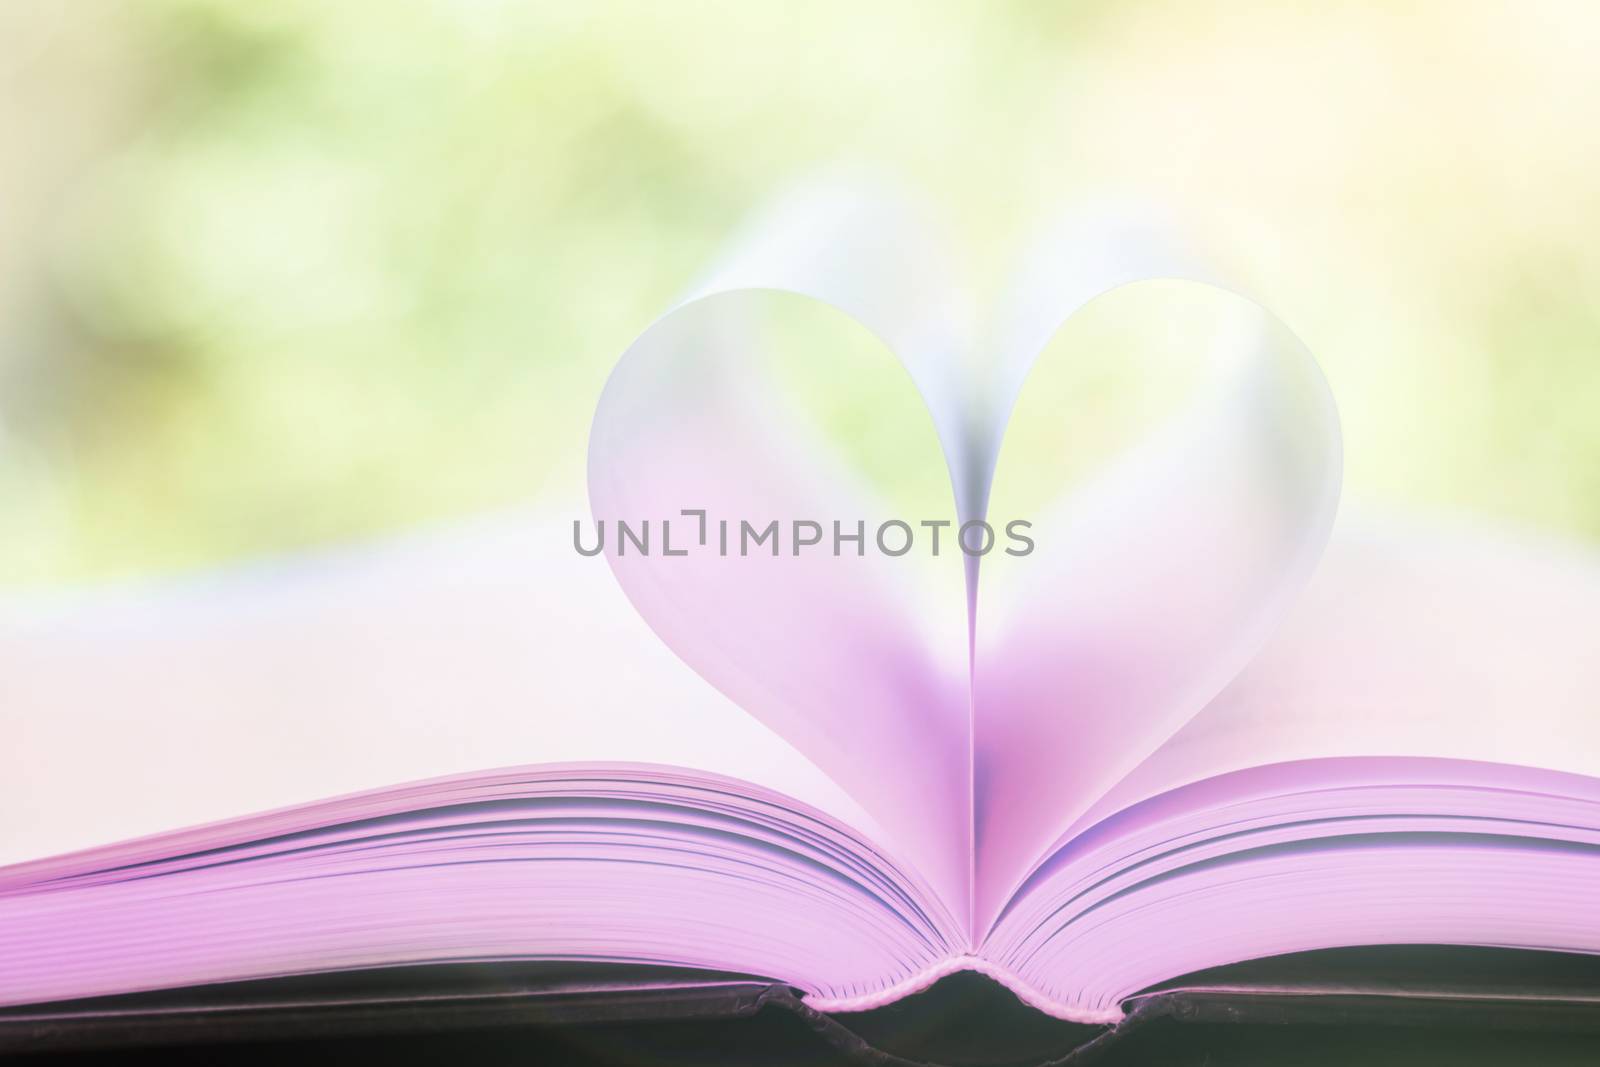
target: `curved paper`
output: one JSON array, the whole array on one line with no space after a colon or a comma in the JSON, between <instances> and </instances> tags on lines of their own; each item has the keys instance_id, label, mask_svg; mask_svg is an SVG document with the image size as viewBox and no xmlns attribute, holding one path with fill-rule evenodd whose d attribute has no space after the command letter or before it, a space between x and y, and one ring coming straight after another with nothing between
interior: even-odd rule
<instances>
[{"instance_id":1,"label":"curved paper","mask_svg":"<svg viewBox=\"0 0 1600 1067\"><path fill-rule=\"evenodd\" d=\"M993 554L982 562L974 659L976 914L980 936L1019 881L1075 816L1194 714L1242 668L1308 575L1326 541L1336 506L1341 466L1338 420L1326 384L1308 351L1263 310L1254 307L1256 323L1241 343L1249 357L1235 374L1217 379L1203 400L1083 489L1070 494L1034 522L1035 553L1018 559ZM1066 318L1101 293L1145 278L1208 279L1143 228L1103 226L1058 235L1028 267L1002 353L997 412L1008 413L1038 351ZM1001 457L997 417L989 454Z\"/></svg>"},{"instance_id":2,"label":"curved paper","mask_svg":"<svg viewBox=\"0 0 1600 1067\"><path fill-rule=\"evenodd\" d=\"M597 520L651 521L656 541L650 556L608 540L608 560L627 595L664 641L699 674L801 750L883 824L896 848L915 863L957 914L967 915L970 854L969 713L960 601L927 609L910 577L917 563L844 542L841 555L832 554L833 521L847 534L864 520L869 543L878 522L893 517L828 459L828 448L798 420L788 397L764 374L766 354L744 327L778 291L821 300L847 312L889 346L911 373L948 444L956 398L943 369L959 334L954 323L940 319L954 307L915 219L895 202L823 188L781 206L694 295L640 336L612 373L595 416L590 447L590 498ZM780 551L775 557L765 544L742 556L739 522L779 521ZM822 523L824 544L793 554L790 528L794 519ZM661 554L660 521L670 521L675 557ZM699 518L680 515L687 508L706 512L705 544L700 542ZM730 549L721 550L721 520L730 522ZM908 380L906 402L921 406ZM939 563L960 567L949 552Z\"/></svg>"}]
</instances>

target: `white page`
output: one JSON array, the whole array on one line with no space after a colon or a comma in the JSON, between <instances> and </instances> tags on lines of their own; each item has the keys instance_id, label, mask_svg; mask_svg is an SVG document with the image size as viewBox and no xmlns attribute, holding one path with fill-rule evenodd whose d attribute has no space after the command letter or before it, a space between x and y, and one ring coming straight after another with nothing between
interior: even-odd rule
<instances>
[{"instance_id":1,"label":"white page","mask_svg":"<svg viewBox=\"0 0 1600 1067\"><path fill-rule=\"evenodd\" d=\"M1320 757L1382 755L1446 757L1534 766L1589 775L1600 774L1600 553L1535 539L1379 520L1342 518L1318 571L1281 628L1247 669L1201 712L1095 806L1089 819L1181 784L1254 765Z\"/></svg>"},{"instance_id":2,"label":"white page","mask_svg":"<svg viewBox=\"0 0 1600 1067\"><path fill-rule=\"evenodd\" d=\"M583 558L573 550L571 522L588 508L577 503L542 516L512 515L368 546L255 565L221 575L8 603L0 608L0 738L0 864L330 796L434 776L531 763L587 760L667 763L747 779L807 802L876 839L875 822L807 759L712 688L674 657L636 615L601 558Z\"/></svg>"}]
</instances>

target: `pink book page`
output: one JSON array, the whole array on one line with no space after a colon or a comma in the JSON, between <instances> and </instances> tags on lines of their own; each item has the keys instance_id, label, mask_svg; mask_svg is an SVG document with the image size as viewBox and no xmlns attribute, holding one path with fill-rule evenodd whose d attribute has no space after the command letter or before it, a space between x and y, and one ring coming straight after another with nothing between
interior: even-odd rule
<instances>
[{"instance_id":1,"label":"pink book page","mask_svg":"<svg viewBox=\"0 0 1600 1067\"><path fill-rule=\"evenodd\" d=\"M1008 456L1000 435L1071 416L1082 402L1028 382L1041 349L1049 358L1104 359L1100 352L1045 349L1060 323L1106 294L1158 278L1182 280L1167 290L1202 302L1208 333L1181 340L1189 361L1206 367L1185 401L1145 438L1078 485L1061 489L1035 521L1039 549L1027 557L985 557L978 582L973 694L976 731L977 929L987 928L1027 870L1080 812L1199 710L1249 660L1311 573L1331 526L1339 494L1341 457L1337 415L1321 373L1305 347L1263 309L1223 288L1156 230L1101 220L1066 228L1045 241L1014 287L1016 305L1000 314L999 380L1013 391L997 401L995 500L1028 463L1067 467L1068 456Z\"/></svg>"},{"instance_id":2,"label":"pink book page","mask_svg":"<svg viewBox=\"0 0 1600 1067\"><path fill-rule=\"evenodd\" d=\"M569 512L511 514L377 544L258 565L244 571L9 604L0 623L0 652L7 665L7 697L0 704L0 759L0 865L405 781L522 763L608 760L665 763L759 781L884 841L876 822L815 765L679 663L632 610L602 560L575 557Z\"/></svg>"},{"instance_id":3,"label":"pink book page","mask_svg":"<svg viewBox=\"0 0 1600 1067\"><path fill-rule=\"evenodd\" d=\"M1305 592L1253 662L1200 713L1097 802L1089 817L1105 814L1159 792L1249 766L1331 756L1417 756L1500 762L1600 777L1600 717L1595 714L1594 694L1600 690L1600 566L1593 553L1530 536L1372 513L1342 519L1323 561Z\"/></svg>"},{"instance_id":4,"label":"pink book page","mask_svg":"<svg viewBox=\"0 0 1600 1067\"><path fill-rule=\"evenodd\" d=\"M910 409L906 422L925 426L919 460L943 482L944 454L956 454L948 353L955 324L942 318L954 304L920 222L894 200L821 185L780 203L753 226L702 288L645 332L620 360L602 396L590 437L590 498L596 521L612 524L605 555L637 611L690 667L811 759L871 814L959 915L969 910L970 728L960 554L889 556L873 545L833 541L839 530L869 539L895 512L831 447L784 388L754 327L776 300L825 302L827 315L847 314L879 340L831 389L859 388L859 376L889 373L898 387L886 402ZM623 541L617 522L668 528L677 540L677 556ZM947 488L914 522L955 519L954 499ZM817 522L821 544L803 549L794 543L794 520ZM743 523L760 533L772 521L776 540L751 547Z\"/></svg>"}]
</instances>

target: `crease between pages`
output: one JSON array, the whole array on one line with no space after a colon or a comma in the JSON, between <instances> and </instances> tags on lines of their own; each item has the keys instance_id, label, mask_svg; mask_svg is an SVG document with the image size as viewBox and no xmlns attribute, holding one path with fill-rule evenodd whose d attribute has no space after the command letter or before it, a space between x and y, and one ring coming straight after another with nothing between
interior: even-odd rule
<instances>
[{"instance_id":1,"label":"crease between pages","mask_svg":"<svg viewBox=\"0 0 1600 1067\"><path fill-rule=\"evenodd\" d=\"M1123 1020L1125 1014L1121 1008L1091 1009L1053 998L1004 966L978 955L961 955L938 963L873 993L843 997L832 997L808 994L804 998L806 1004L820 1012L843 1013L866 1011L892 1004L903 998L926 990L943 978L965 971L980 974L1000 984L1025 1004L1050 1016L1070 1022L1090 1024L1114 1024Z\"/></svg>"}]
</instances>

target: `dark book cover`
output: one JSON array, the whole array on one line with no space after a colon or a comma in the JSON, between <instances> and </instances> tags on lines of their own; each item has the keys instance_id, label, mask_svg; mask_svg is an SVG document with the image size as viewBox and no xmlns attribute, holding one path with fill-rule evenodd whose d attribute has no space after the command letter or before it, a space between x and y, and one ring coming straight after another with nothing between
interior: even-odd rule
<instances>
[{"instance_id":1,"label":"dark book cover","mask_svg":"<svg viewBox=\"0 0 1600 1067\"><path fill-rule=\"evenodd\" d=\"M1593 1063L1600 1054L1600 958L1508 949L1390 946L1303 953L1191 975L1132 998L1118 1026L1091 1026L1060 1021L1025 1006L982 975L962 972L882 1009L829 1015L813 1011L787 986L744 976L608 965L454 964L287 978L12 1009L0 1012L0 1054L60 1064L113 1062L136 1054L172 1062L335 1062L357 1054L398 1063L436 1062L610 1064L871 1064L891 1067L1033 1067L1104 1064L1380 1063Z\"/></svg>"}]
</instances>

